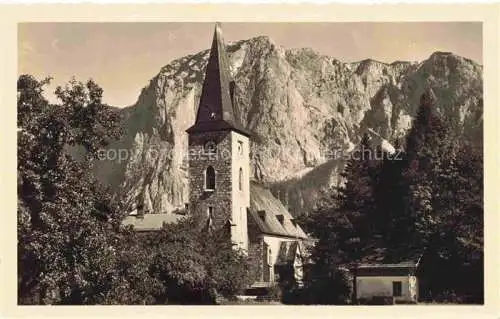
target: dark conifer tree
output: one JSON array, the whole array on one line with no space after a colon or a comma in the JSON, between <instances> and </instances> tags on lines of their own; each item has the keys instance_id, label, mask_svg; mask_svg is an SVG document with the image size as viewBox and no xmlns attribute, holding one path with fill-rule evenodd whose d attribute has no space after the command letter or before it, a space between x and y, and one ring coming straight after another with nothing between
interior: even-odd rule
<instances>
[{"instance_id":1,"label":"dark conifer tree","mask_svg":"<svg viewBox=\"0 0 500 319\"><path fill-rule=\"evenodd\" d=\"M339 266L356 266L360 259L374 248L374 233L373 224L375 205L373 192L377 171L377 161L375 157L375 151L371 145L368 134L364 134L359 146L351 153L342 176L345 183L339 187L334 188L321 205L308 218L305 227L318 240L313 252L313 258L315 263L314 272L314 279L312 284L315 294L329 297L317 302L326 303L340 303L348 297L345 291L349 286L354 287L344 280L347 280ZM332 295L325 292L316 291L320 287L327 289L327 282L345 293Z\"/></svg>"},{"instance_id":2,"label":"dark conifer tree","mask_svg":"<svg viewBox=\"0 0 500 319\"><path fill-rule=\"evenodd\" d=\"M395 145L396 152L392 154L385 153L379 169L379 173L374 187L375 215L374 223L378 234L383 240L380 245L389 250L391 255L402 255L401 251L407 250L408 246L408 231L411 227L412 220L409 218L408 185L405 178L403 176L403 172L406 166L406 161L405 154L403 154L398 142Z\"/></svg>"},{"instance_id":3,"label":"dark conifer tree","mask_svg":"<svg viewBox=\"0 0 500 319\"><path fill-rule=\"evenodd\" d=\"M435 232L438 221L437 217L438 211L434 210L432 205L433 197L439 190L438 176L443 165L443 160L446 156L449 149L448 129L437 112L437 100L432 89L428 88L421 97L420 105L415 119L406 140L406 167L403 174L408 186L408 213L406 217L411 228L407 230L409 235L409 249L423 249L427 246L430 235Z\"/></svg>"},{"instance_id":4,"label":"dark conifer tree","mask_svg":"<svg viewBox=\"0 0 500 319\"><path fill-rule=\"evenodd\" d=\"M432 91L428 90L422 95L420 108L407 138L407 164L403 175L408 187L409 216L413 223L408 223L409 245L407 249L424 252L424 257L427 261L421 268L421 280L425 285L422 294L432 291L434 299L436 295L450 294L463 296L467 295L474 301L482 300L482 220L483 216L482 195L482 149L473 147L464 139L458 140L436 112L436 100ZM464 284L455 279L460 277L474 278Z\"/></svg>"}]
</instances>

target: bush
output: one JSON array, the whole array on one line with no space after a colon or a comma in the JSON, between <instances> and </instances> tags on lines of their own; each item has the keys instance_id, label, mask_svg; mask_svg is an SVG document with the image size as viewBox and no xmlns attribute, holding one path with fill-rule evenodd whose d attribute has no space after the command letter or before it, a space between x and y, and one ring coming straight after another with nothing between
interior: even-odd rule
<instances>
[{"instance_id":1,"label":"bush","mask_svg":"<svg viewBox=\"0 0 500 319\"><path fill-rule=\"evenodd\" d=\"M273 285L275 286L271 286L268 290L268 294L267 295L270 300L282 300L282 295L283 297L282 289L277 285Z\"/></svg>"}]
</instances>

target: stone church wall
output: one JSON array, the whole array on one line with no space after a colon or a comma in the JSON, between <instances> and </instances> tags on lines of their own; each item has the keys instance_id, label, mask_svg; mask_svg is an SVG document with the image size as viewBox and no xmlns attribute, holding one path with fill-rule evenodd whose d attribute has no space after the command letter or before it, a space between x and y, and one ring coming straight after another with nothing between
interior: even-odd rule
<instances>
[{"instance_id":1,"label":"stone church wall","mask_svg":"<svg viewBox=\"0 0 500 319\"><path fill-rule=\"evenodd\" d=\"M208 207L212 206L214 210L213 226L217 228L222 227L226 221L230 219L232 211L232 191L231 154L231 132L217 131L215 132L192 133L189 137L189 164L190 210L194 216L203 220L207 220L208 216ZM208 166L212 166L215 170L215 191L205 191L205 172ZM204 150L204 144L211 139L217 143L217 152L214 154L207 154Z\"/></svg>"}]
</instances>

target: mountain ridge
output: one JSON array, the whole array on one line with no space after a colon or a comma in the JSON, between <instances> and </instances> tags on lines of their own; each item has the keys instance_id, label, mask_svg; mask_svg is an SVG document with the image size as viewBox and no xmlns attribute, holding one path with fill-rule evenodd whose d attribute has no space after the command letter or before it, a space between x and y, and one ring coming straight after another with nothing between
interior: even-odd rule
<instances>
[{"instance_id":1,"label":"mountain ridge","mask_svg":"<svg viewBox=\"0 0 500 319\"><path fill-rule=\"evenodd\" d=\"M345 63L307 48L299 49L286 49L264 35L250 39L237 41L227 45L231 75L236 82L235 99L239 107L240 120L259 137L252 144L251 157L252 178L269 185L275 194L288 205L292 212L299 213L311 209L319 192L336 183L343 164L328 159L328 151L346 152L358 142L362 133L370 129L389 141L402 137L410 125L418 104L418 100L425 87L430 86L435 91L440 105L438 111L453 122L458 134L480 136L482 131L482 66L469 59L445 52L435 52L422 62L395 61L389 64L371 59ZM183 131L193 123L197 108L209 49L174 60L160 69L159 73L142 89L137 101L133 106L122 109L125 134L122 140L112 143L108 149L128 150L127 160L103 161L96 166L96 175L111 186L117 197L128 205L140 201L152 212L167 212L183 206L188 198L186 162L184 156L187 151L187 134Z\"/></svg>"}]
</instances>

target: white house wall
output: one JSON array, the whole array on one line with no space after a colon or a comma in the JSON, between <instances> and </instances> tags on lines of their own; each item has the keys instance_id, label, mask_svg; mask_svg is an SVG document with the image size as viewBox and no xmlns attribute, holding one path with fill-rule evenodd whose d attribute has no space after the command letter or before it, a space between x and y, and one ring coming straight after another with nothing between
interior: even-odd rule
<instances>
[{"instance_id":1,"label":"white house wall","mask_svg":"<svg viewBox=\"0 0 500 319\"><path fill-rule=\"evenodd\" d=\"M401 297L396 297L396 300L404 300L411 301L417 299L417 280L415 276L359 276L356 278L357 288L357 298L367 298L369 299L374 296L393 296L393 281L399 281L402 283L402 292Z\"/></svg>"}]
</instances>

